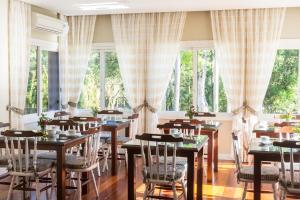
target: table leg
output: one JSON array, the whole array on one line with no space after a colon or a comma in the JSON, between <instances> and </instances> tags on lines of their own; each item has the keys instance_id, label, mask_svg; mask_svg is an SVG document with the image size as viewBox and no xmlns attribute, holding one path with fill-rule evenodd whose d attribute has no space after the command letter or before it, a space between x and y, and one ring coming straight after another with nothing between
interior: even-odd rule
<instances>
[{"instance_id":1,"label":"table leg","mask_svg":"<svg viewBox=\"0 0 300 200\"><path fill-rule=\"evenodd\" d=\"M190 200L194 199L194 154L187 156L188 162L187 179L187 199Z\"/></svg>"},{"instance_id":2,"label":"table leg","mask_svg":"<svg viewBox=\"0 0 300 200\"><path fill-rule=\"evenodd\" d=\"M196 199L198 200L202 200L202 195L203 197L202 193L203 181L203 149L201 149L197 154L197 195Z\"/></svg>"},{"instance_id":3,"label":"table leg","mask_svg":"<svg viewBox=\"0 0 300 200\"><path fill-rule=\"evenodd\" d=\"M111 133L111 161L112 167L111 171L111 175L113 176L117 175L117 130L115 129L113 129Z\"/></svg>"},{"instance_id":4,"label":"table leg","mask_svg":"<svg viewBox=\"0 0 300 200\"><path fill-rule=\"evenodd\" d=\"M214 134L214 172L218 172L218 129Z\"/></svg>"},{"instance_id":5,"label":"table leg","mask_svg":"<svg viewBox=\"0 0 300 200\"><path fill-rule=\"evenodd\" d=\"M258 155L254 155L254 200L258 200L262 199L260 198L261 188L261 160L259 156Z\"/></svg>"},{"instance_id":6,"label":"table leg","mask_svg":"<svg viewBox=\"0 0 300 200\"><path fill-rule=\"evenodd\" d=\"M125 128L125 136L128 137L132 137L130 134L130 125L129 123L128 127Z\"/></svg>"},{"instance_id":7,"label":"table leg","mask_svg":"<svg viewBox=\"0 0 300 200\"><path fill-rule=\"evenodd\" d=\"M57 168L56 172L57 174L57 200L65 200L65 195L66 197L65 190L66 187L65 182L66 175L64 163L65 161L65 148L63 147L59 148L61 149L57 149L57 164L56 162Z\"/></svg>"},{"instance_id":8,"label":"table leg","mask_svg":"<svg viewBox=\"0 0 300 200\"><path fill-rule=\"evenodd\" d=\"M208 140L208 147L207 164L207 180L208 182L212 182L213 178L213 166L212 168L213 162L213 155L214 157L213 151L214 147L213 136L212 134L208 134L209 139Z\"/></svg>"},{"instance_id":9,"label":"table leg","mask_svg":"<svg viewBox=\"0 0 300 200\"><path fill-rule=\"evenodd\" d=\"M135 200L135 186L134 182L135 166L134 153L130 150L128 150L128 181L128 200Z\"/></svg>"}]
</instances>

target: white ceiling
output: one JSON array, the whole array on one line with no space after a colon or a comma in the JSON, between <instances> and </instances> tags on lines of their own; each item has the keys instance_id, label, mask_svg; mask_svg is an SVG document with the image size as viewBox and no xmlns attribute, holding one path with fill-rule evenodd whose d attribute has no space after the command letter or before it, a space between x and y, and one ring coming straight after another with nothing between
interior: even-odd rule
<instances>
[{"instance_id":1,"label":"white ceiling","mask_svg":"<svg viewBox=\"0 0 300 200\"><path fill-rule=\"evenodd\" d=\"M28 3L57 12L60 12L66 15L74 15L97 14L131 13L146 12L154 12L177 11L195 11L212 10L231 9L254 8L288 7L300 7L300 0L22 0ZM89 6L92 4L98 4L100 3L102 7L104 2L105 8L98 8L98 10L82 10L82 5ZM117 1L117 8L107 8L107 5L116 4ZM89 9L90 7L86 8ZM126 7L128 8L121 8Z\"/></svg>"}]
</instances>

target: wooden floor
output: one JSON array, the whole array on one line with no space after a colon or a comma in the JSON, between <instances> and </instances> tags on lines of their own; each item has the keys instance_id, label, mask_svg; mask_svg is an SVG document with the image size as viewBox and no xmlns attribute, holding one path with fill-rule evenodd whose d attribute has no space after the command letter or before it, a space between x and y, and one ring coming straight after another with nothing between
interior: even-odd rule
<instances>
[{"instance_id":1,"label":"wooden floor","mask_svg":"<svg viewBox=\"0 0 300 200\"><path fill-rule=\"evenodd\" d=\"M216 175L214 179L215 180L213 184L207 184L205 183L203 191L204 191L204 200L210 200L212 199L217 200L240 200L242 196L243 188L243 184L237 184L235 173L234 174L235 168L234 163L226 161L228 162L220 162L219 167L219 171ZM119 176L112 177L107 173L102 174L97 181L100 194L100 200L127 200L127 177L125 168L124 164L119 167ZM137 194L137 199L142 199L142 194L144 190L144 186L143 186L140 172L141 168L141 163L139 159L137 166L138 165L136 172L137 178L136 182ZM265 185L262 189L270 191L262 195L262 200L272 200L274 195L270 192L271 187ZM92 189L92 187L90 187L91 190L88 195L84 196L83 200L92 200L97 199L95 194ZM5 199L6 194L8 186L0 186L0 200ZM19 192L15 192L12 200L23 199ZM253 199L253 194L251 191L247 193L247 199ZM70 192L68 199L75 199L73 193L75 192ZM44 191L42 200L47 199ZM34 192L31 196L32 200L34 199ZM51 199L55 200L55 193ZM165 192L166 196L171 193Z\"/></svg>"}]
</instances>

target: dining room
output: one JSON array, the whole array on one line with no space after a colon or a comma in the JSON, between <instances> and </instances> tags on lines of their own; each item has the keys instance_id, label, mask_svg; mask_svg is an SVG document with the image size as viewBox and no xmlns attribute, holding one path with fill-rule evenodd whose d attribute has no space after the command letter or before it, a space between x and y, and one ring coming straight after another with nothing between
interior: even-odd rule
<instances>
[{"instance_id":1,"label":"dining room","mask_svg":"<svg viewBox=\"0 0 300 200\"><path fill-rule=\"evenodd\" d=\"M142 0L0 0L0 108L0 200L68 200L174 199L221 200L285 200L300 199L300 14L300 0L211 1L197 0L174 1Z\"/></svg>"}]
</instances>

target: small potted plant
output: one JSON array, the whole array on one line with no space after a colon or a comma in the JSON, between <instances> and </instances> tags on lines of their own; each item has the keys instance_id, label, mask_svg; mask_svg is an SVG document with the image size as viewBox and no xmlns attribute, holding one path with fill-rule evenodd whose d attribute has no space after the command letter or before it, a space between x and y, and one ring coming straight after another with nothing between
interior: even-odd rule
<instances>
[{"instance_id":1,"label":"small potted plant","mask_svg":"<svg viewBox=\"0 0 300 200\"><path fill-rule=\"evenodd\" d=\"M282 119L286 121L291 121L293 118L292 112L289 112L281 116L281 120Z\"/></svg>"},{"instance_id":2,"label":"small potted plant","mask_svg":"<svg viewBox=\"0 0 300 200\"><path fill-rule=\"evenodd\" d=\"M43 131L43 134L46 134L46 127L45 122L51 121L50 120L45 113L42 113L39 119L38 124L40 127L42 133Z\"/></svg>"},{"instance_id":3,"label":"small potted plant","mask_svg":"<svg viewBox=\"0 0 300 200\"><path fill-rule=\"evenodd\" d=\"M91 107L91 109L93 117L97 117L98 112L100 111L98 107L94 106L95 107Z\"/></svg>"},{"instance_id":4,"label":"small potted plant","mask_svg":"<svg viewBox=\"0 0 300 200\"><path fill-rule=\"evenodd\" d=\"M185 116L189 117L190 120L194 118L192 117L194 117L196 113L195 108L192 104L186 112Z\"/></svg>"},{"instance_id":5,"label":"small potted plant","mask_svg":"<svg viewBox=\"0 0 300 200\"><path fill-rule=\"evenodd\" d=\"M295 138L299 140L300 138L300 126L296 126L294 127L293 128L293 138Z\"/></svg>"}]
</instances>

